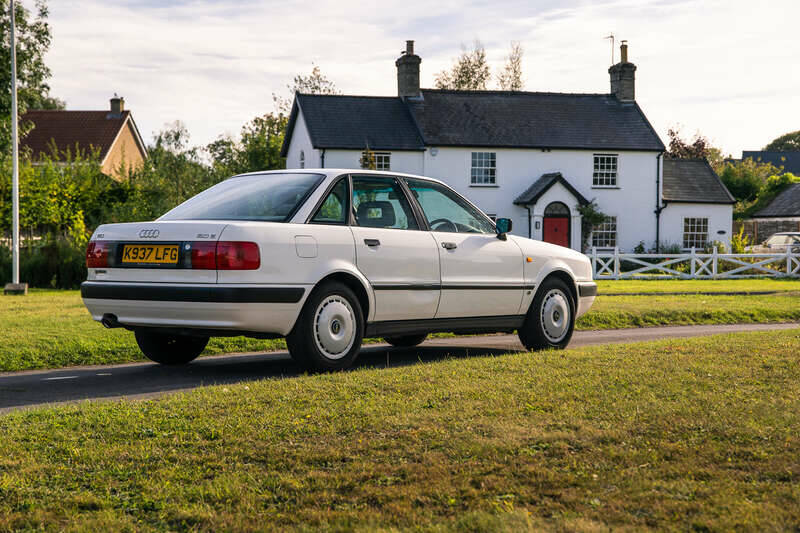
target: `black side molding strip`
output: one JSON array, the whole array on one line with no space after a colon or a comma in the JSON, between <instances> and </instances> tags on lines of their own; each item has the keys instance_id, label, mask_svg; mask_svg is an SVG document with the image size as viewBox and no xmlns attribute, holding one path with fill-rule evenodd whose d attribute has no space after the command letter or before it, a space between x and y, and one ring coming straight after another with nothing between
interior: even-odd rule
<instances>
[{"instance_id":1,"label":"black side molding strip","mask_svg":"<svg viewBox=\"0 0 800 533\"><path fill-rule=\"evenodd\" d=\"M499 316L475 317L388 321L375 322L367 324L365 337L382 337L396 335L416 334L440 332L469 333L483 333L510 332L522 326L526 315L505 315Z\"/></svg>"},{"instance_id":2,"label":"black side molding strip","mask_svg":"<svg viewBox=\"0 0 800 533\"><path fill-rule=\"evenodd\" d=\"M377 291L384 290L533 290L536 285L490 285L486 284L480 285L453 285L432 283L424 284L393 284L389 283L383 284L372 284L373 289Z\"/></svg>"},{"instance_id":3,"label":"black side molding strip","mask_svg":"<svg viewBox=\"0 0 800 533\"><path fill-rule=\"evenodd\" d=\"M440 290L441 285L437 283L419 284L394 284L389 283L385 284L372 284L373 289L377 291L400 290L422 291L427 290Z\"/></svg>"},{"instance_id":4,"label":"black side molding strip","mask_svg":"<svg viewBox=\"0 0 800 533\"><path fill-rule=\"evenodd\" d=\"M302 299L305 289L297 287L231 287L208 285L210 286L171 286L144 284L101 282L92 282L88 281L81 284L81 294L84 299L138 300L143 301L200 302L235 303L297 303Z\"/></svg>"},{"instance_id":5,"label":"black side molding strip","mask_svg":"<svg viewBox=\"0 0 800 533\"><path fill-rule=\"evenodd\" d=\"M584 284L578 284L579 292L580 297L585 297L596 296L598 292L597 283L586 283Z\"/></svg>"}]
</instances>

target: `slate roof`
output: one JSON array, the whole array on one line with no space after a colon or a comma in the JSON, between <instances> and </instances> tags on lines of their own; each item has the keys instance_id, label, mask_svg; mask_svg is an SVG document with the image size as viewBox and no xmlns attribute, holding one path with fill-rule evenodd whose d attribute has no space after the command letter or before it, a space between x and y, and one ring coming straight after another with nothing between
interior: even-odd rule
<instances>
[{"instance_id":1,"label":"slate roof","mask_svg":"<svg viewBox=\"0 0 800 533\"><path fill-rule=\"evenodd\" d=\"M604 94L579 94L489 91L458 91L422 89L422 101L410 101L410 106L419 125L426 144L440 146L473 146L527 148L556 148L610 150L664 150L664 145L636 103L622 103L613 96Z\"/></svg>"},{"instance_id":2,"label":"slate roof","mask_svg":"<svg viewBox=\"0 0 800 533\"><path fill-rule=\"evenodd\" d=\"M544 174L538 179L512 202L516 205L528 205L535 204L538 199L551 187L557 183L560 183L568 189L578 200L581 205L585 205L589 203L587 199L576 190L563 176L560 172Z\"/></svg>"},{"instance_id":3,"label":"slate roof","mask_svg":"<svg viewBox=\"0 0 800 533\"><path fill-rule=\"evenodd\" d=\"M28 147L36 159L42 154L50 154L53 142L60 152L69 148L74 151L76 144L83 149L95 148L99 150L101 162L105 158L130 115L130 110L115 114L108 111L33 110L22 115L21 120L33 122L34 128L20 143L21 147ZM143 150L145 149L139 136L139 141ZM138 136L135 125L132 121L134 130Z\"/></svg>"},{"instance_id":4,"label":"slate roof","mask_svg":"<svg viewBox=\"0 0 800 533\"><path fill-rule=\"evenodd\" d=\"M663 159L663 201L668 202L701 203L734 204L735 200L717 175L705 159Z\"/></svg>"},{"instance_id":5,"label":"slate roof","mask_svg":"<svg viewBox=\"0 0 800 533\"><path fill-rule=\"evenodd\" d=\"M770 163L777 167L784 167L784 172L788 172L800 176L800 151L742 151L742 159L752 158L755 161L761 160L763 162Z\"/></svg>"},{"instance_id":6,"label":"slate roof","mask_svg":"<svg viewBox=\"0 0 800 533\"><path fill-rule=\"evenodd\" d=\"M771 203L754 214L753 216L761 218L770 217L800 217L800 183L793 183L775 197Z\"/></svg>"},{"instance_id":7,"label":"slate roof","mask_svg":"<svg viewBox=\"0 0 800 533\"><path fill-rule=\"evenodd\" d=\"M282 151L285 157L299 110L303 113L314 148L363 149L367 141L372 149L421 150L428 146L458 146L512 148L542 148L663 151L665 147L637 104L620 102L613 95L491 91L459 91L422 89L422 99L404 99L397 97L373 97L330 95L296 95Z\"/></svg>"},{"instance_id":8,"label":"slate roof","mask_svg":"<svg viewBox=\"0 0 800 533\"><path fill-rule=\"evenodd\" d=\"M415 123L402 99L395 97L377 97L330 95L307 95L297 93L295 99L282 149L283 156L288 150L288 141L291 137L299 108L302 112L314 147L332 149L364 149L367 143L372 150L424 150L424 144Z\"/></svg>"}]
</instances>

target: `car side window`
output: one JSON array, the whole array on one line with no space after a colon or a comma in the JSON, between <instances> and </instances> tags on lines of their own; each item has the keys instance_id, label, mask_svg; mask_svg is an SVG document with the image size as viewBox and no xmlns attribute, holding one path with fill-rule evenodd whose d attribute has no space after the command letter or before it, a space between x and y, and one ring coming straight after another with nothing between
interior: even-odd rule
<instances>
[{"instance_id":1,"label":"car side window","mask_svg":"<svg viewBox=\"0 0 800 533\"><path fill-rule=\"evenodd\" d=\"M424 180L406 179L408 185L421 207L430 226L433 231L458 233L495 233L495 229L485 217L462 198L447 188L436 183Z\"/></svg>"},{"instance_id":2,"label":"car side window","mask_svg":"<svg viewBox=\"0 0 800 533\"><path fill-rule=\"evenodd\" d=\"M370 176L353 176L353 193L352 204L358 226L366 227L402 229L419 229L411 207L402 189L396 179L390 177Z\"/></svg>"},{"instance_id":3,"label":"car side window","mask_svg":"<svg viewBox=\"0 0 800 533\"><path fill-rule=\"evenodd\" d=\"M338 183L332 188L312 219L311 222L317 224L324 224L341 225L346 224L346 217L347 211L346 207L348 192L347 179L340 179Z\"/></svg>"}]
</instances>

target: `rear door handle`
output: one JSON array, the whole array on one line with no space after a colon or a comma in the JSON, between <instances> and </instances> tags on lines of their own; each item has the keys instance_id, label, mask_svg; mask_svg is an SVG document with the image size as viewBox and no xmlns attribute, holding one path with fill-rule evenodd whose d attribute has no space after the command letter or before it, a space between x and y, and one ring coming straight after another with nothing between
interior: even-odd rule
<instances>
[{"instance_id":1,"label":"rear door handle","mask_svg":"<svg viewBox=\"0 0 800 533\"><path fill-rule=\"evenodd\" d=\"M457 248L457 244L452 242L442 242L442 246L443 248L448 250L452 250Z\"/></svg>"},{"instance_id":2,"label":"rear door handle","mask_svg":"<svg viewBox=\"0 0 800 533\"><path fill-rule=\"evenodd\" d=\"M381 242L377 239L364 239L364 243L368 246L372 247L379 246Z\"/></svg>"}]
</instances>

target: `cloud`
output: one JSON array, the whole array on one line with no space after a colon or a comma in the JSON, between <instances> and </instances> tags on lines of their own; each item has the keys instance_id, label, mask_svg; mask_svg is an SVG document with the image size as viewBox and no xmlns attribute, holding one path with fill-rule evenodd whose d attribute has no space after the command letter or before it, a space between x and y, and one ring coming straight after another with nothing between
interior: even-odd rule
<instances>
[{"instance_id":1,"label":"cloud","mask_svg":"<svg viewBox=\"0 0 800 533\"><path fill-rule=\"evenodd\" d=\"M617 0L598 2L568 1L410 1L369 4L347 0L314 2L232 2L220 0L75 0L71 2L50 2L53 44L47 58L53 72L52 91L73 109L103 108L114 91L124 96L145 137L178 118L186 123L195 143L205 144L220 134L238 132L244 122L272 109L272 92L284 94L294 74L309 72L313 61L346 93L392 95L396 92L395 60L408 38L417 40L416 49L422 57L422 85L432 86L435 75L477 37L483 42L492 65L500 65L512 40L521 41L525 50L524 67L528 90L571 92L608 92L609 41L602 39L611 31L630 42L631 58L637 65L637 100L662 136L671 125L684 124L688 134L700 130L731 153L762 146L783 132L800 128L800 72L795 22L800 14L800 3L793 0L762 2L757 9L744 0L670 1Z\"/></svg>"}]
</instances>

